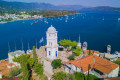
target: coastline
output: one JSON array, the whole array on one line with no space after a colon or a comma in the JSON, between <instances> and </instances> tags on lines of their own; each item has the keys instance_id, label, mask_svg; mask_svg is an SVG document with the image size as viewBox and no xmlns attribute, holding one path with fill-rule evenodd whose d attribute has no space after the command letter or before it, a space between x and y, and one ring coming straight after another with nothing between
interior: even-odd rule
<instances>
[{"instance_id":1,"label":"coastline","mask_svg":"<svg viewBox=\"0 0 120 80\"><path fill-rule=\"evenodd\" d=\"M14 20L10 21L0 22L0 24L5 24L5 23L17 21L26 20L39 19L45 18L58 17L67 16L65 15L61 15L57 16L52 16L39 18L34 18L22 19ZM86 14L84 13L74 13L77 14ZM75 15L73 14L67 14L70 15Z\"/></svg>"}]
</instances>

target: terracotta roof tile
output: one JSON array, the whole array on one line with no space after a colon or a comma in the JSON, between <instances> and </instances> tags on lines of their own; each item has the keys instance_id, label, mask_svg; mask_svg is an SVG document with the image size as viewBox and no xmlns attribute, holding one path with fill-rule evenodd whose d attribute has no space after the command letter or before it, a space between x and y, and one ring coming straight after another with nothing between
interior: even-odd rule
<instances>
[{"instance_id":1,"label":"terracotta roof tile","mask_svg":"<svg viewBox=\"0 0 120 80\"><path fill-rule=\"evenodd\" d=\"M102 58L95 55L89 55L87 56L77 60L71 61L66 62L66 64L70 64L71 63L80 68L83 68L81 69L85 72L88 71L88 66L90 63L92 69L93 68L94 68L104 73L109 74L111 72L113 72L111 71L115 69L120 66L112 62Z\"/></svg>"}]
</instances>

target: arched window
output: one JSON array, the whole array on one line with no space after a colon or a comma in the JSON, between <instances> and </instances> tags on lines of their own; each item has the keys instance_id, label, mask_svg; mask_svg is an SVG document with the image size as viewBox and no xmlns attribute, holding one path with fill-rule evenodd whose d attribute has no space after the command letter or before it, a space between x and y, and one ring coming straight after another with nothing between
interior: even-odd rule
<instances>
[{"instance_id":1,"label":"arched window","mask_svg":"<svg viewBox=\"0 0 120 80\"><path fill-rule=\"evenodd\" d=\"M51 53L49 50L49 55L50 57Z\"/></svg>"},{"instance_id":2,"label":"arched window","mask_svg":"<svg viewBox=\"0 0 120 80\"><path fill-rule=\"evenodd\" d=\"M56 50L56 52L56 58L58 55Z\"/></svg>"}]
</instances>

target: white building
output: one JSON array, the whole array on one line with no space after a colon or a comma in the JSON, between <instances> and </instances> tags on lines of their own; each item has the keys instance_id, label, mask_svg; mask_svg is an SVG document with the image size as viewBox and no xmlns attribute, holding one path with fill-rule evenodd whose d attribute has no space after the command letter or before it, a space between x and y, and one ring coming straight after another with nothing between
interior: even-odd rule
<instances>
[{"instance_id":1,"label":"white building","mask_svg":"<svg viewBox=\"0 0 120 80\"><path fill-rule=\"evenodd\" d=\"M8 53L8 57L9 63L13 63L17 66L18 66L20 65L16 62L13 62L13 58L16 57L21 56L19 55L25 54L25 52L20 50L16 51Z\"/></svg>"},{"instance_id":2,"label":"white building","mask_svg":"<svg viewBox=\"0 0 120 80\"><path fill-rule=\"evenodd\" d=\"M57 32L55 28L51 25L48 29L46 33L47 44L46 47L47 54L47 58L53 60L54 58L55 60L58 55L58 50L57 37Z\"/></svg>"},{"instance_id":3,"label":"white building","mask_svg":"<svg viewBox=\"0 0 120 80\"><path fill-rule=\"evenodd\" d=\"M102 78L107 78L108 77L109 78L114 77L118 77L119 67L120 66L116 64L103 58L99 57L95 55L88 55L88 56L81 58L77 60L75 60L69 61L64 64L64 70L68 73L80 72L87 75L88 73L88 67L90 64L90 69L89 70L90 74L96 75L97 77Z\"/></svg>"},{"instance_id":4,"label":"white building","mask_svg":"<svg viewBox=\"0 0 120 80\"><path fill-rule=\"evenodd\" d=\"M87 42L84 42L82 48L84 51L87 50Z\"/></svg>"}]
</instances>

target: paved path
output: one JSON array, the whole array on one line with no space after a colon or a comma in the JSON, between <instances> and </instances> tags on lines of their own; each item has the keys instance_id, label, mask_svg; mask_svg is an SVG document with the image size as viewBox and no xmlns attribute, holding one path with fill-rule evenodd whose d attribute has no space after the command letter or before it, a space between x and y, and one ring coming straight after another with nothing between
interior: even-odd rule
<instances>
[{"instance_id":1,"label":"paved path","mask_svg":"<svg viewBox=\"0 0 120 80\"><path fill-rule=\"evenodd\" d=\"M49 61L44 60L44 71L45 75L49 78L50 77L52 77L53 73L54 75L51 64Z\"/></svg>"}]
</instances>

